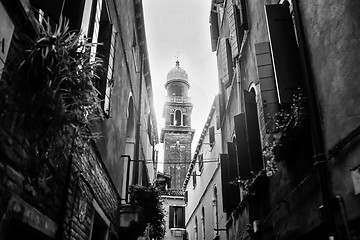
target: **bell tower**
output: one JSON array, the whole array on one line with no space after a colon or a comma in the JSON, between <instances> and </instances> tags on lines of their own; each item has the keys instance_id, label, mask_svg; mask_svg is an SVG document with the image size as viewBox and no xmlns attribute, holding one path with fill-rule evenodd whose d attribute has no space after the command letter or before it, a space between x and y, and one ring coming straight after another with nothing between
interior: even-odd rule
<instances>
[{"instance_id":1,"label":"bell tower","mask_svg":"<svg viewBox=\"0 0 360 240\"><path fill-rule=\"evenodd\" d=\"M164 173L171 176L171 184L170 188L175 189L181 189L191 160L191 145L195 130L191 128L191 116L193 105L188 95L188 91L190 87L188 80L188 75L185 70L180 67L179 61L176 61L176 66L168 72L165 86L167 93L166 100L164 104L163 117L165 120L165 126L161 132L161 142L164 143Z\"/></svg>"}]
</instances>

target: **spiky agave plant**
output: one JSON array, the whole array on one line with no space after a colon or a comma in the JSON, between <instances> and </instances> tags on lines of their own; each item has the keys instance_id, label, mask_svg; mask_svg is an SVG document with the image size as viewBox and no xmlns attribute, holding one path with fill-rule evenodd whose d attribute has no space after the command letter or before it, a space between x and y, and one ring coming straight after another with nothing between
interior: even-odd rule
<instances>
[{"instance_id":1,"label":"spiky agave plant","mask_svg":"<svg viewBox=\"0 0 360 240\"><path fill-rule=\"evenodd\" d=\"M91 132L88 127L90 123L102 118L102 113L98 90L94 86L96 75L102 68L101 59L91 54L91 49L94 45L86 41L80 33L69 30L67 19L60 18L59 24L54 26L47 21L39 22L35 20L36 28L35 39L30 41L30 45L24 53L24 60L20 63L12 63L7 65L3 75L2 83L0 87L1 109L2 113L0 118L2 130L14 137L21 140L21 144L24 149L29 160L26 168L30 177L34 175L39 175L42 170L42 166L46 160L54 161L66 158L73 154L80 154L91 139L95 138L99 135Z\"/></svg>"}]
</instances>

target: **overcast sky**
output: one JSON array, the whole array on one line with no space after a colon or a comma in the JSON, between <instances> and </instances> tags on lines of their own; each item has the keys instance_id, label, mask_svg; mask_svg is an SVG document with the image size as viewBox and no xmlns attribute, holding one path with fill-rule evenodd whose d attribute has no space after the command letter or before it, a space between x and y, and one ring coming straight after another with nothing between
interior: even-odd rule
<instances>
[{"instance_id":1,"label":"overcast sky","mask_svg":"<svg viewBox=\"0 0 360 240\"><path fill-rule=\"evenodd\" d=\"M192 128L196 130L192 146L192 157L201 132L204 126L214 98L218 91L216 58L216 54L211 49L209 20L210 6L211 0L143 0L145 23L151 75L153 88L155 109L157 117L159 136L164 125L164 121L162 115L166 92L164 85L166 81L167 74L175 65L177 53L179 57L180 66L188 73L190 86L189 95L194 105L192 115ZM159 147L159 161L163 161L163 145Z\"/></svg>"}]
</instances>

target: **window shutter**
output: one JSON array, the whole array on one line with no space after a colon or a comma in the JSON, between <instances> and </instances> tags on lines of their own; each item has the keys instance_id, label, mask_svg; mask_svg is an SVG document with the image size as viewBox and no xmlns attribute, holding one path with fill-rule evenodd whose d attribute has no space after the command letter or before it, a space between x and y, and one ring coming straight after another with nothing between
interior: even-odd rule
<instances>
[{"instance_id":1,"label":"window shutter","mask_svg":"<svg viewBox=\"0 0 360 240\"><path fill-rule=\"evenodd\" d=\"M228 164L228 155L226 154L220 154L220 158L221 174L222 195L223 205L223 211L226 212L230 212L229 199L230 190L229 187L230 186L229 183Z\"/></svg>"},{"instance_id":2,"label":"window shutter","mask_svg":"<svg viewBox=\"0 0 360 240\"><path fill-rule=\"evenodd\" d=\"M228 142L227 145L228 153L229 177L230 181L235 181L238 177L237 157L236 152L236 147L234 143L230 142Z\"/></svg>"},{"instance_id":3,"label":"window shutter","mask_svg":"<svg viewBox=\"0 0 360 240\"><path fill-rule=\"evenodd\" d=\"M178 226L175 226L181 228L185 228L185 210L184 212L185 208L183 207L178 207L177 210L178 210L177 214L178 212L177 216L178 218L177 223L178 221Z\"/></svg>"},{"instance_id":4,"label":"window shutter","mask_svg":"<svg viewBox=\"0 0 360 240\"><path fill-rule=\"evenodd\" d=\"M270 41L272 58L274 65L274 70L277 90L278 90L279 103L291 103L292 101L293 94L295 94L298 87L300 87L301 79L301 74L298 50L291 15L287 6L278 4L279 5L265 5L265 10Z\"/></svg>"},{"instance_id":5,"label":"window shutter","mask_svg":"<svg viewBox=\"0 0 360 240\"><path fill-rule=\"evenodd\" d=\"M231 84L233 73L232 58L231 51L231 47L229 41L230 40L226 38L222 38L220 41L220 59L221 57L220 66L220 75L221 81L224 85L227 89Z\"/></svg>"},{"instance_id":6,"label":"window shutter","mask_svg":"<svg viewBox=\"0 0 360 240\"><path fill-rule=\"evenodd\" d=\"M251 177L250 172L249 152L248 145L247 132L246 127L245 116L244 112L234 116L235 129L236 139L237 153L238 169L240 178L244 180L244 179L248 179Z\"/></svg>"},{"instance_id":7,"label":"window shutter","mask_svg":"<svg viewBox=\"0 0 360 240\"><path fill-rule=\"evenodd\" d=\"M271 60L271 53L270 49L269 42L259 43L255 44L256 59L257 63L258 74L261 92L263 109L266 126L267 133L272 130L274 124L273 119L276 112L278 112L278 102L276 86L274 77L273 68Z\"/></svg>"},{"instance_id":8,"label":"window shutter","mask_svg":"<svg viewBox=\"0 0 360 240\"><path fill-rule=\"evenodd\" d=\"M185 191L185 194L184 199L186 205L188 202L188 191Z\"/></svg>"},{"instance_id":9,"label":"window shutter","mask_svg":"<svg viewBox=\"0 0 360 240\"><path fill-rule=\"evenodd\" d=\"M209 128L209 142L211 146L213 146L215 142L215 130L214 126L213 126Z\"/></svg>"},{"instance_id":10,"label":"window shutter","mask_svg":"<svg viewBox=\"0 0 360 240\"><path fill-rule=\"evenodd\" d=\"M193 187L195 187L197 183L196 180L196 174L195 170L192 174L193 180Z\"/></svg>"},{"instance_id":11,"label":"window shutter","mask_svg":"<svg viewBox=\"0 0 360 240\"><path fill-rule=\"evenodd\" d=\"M263 165L261 143L259 127L257 110L257 106L255 98L255 93L244 90L245 110L245 116L246 120L247 132L249 147L250 167L252 171L256 172L260 171L263 167Z\"/></svg>"},{"instance_id":12,"label":"window shutter","mask_svg":"<svg viewBox=\"0 0 360 240\"><path fill-rule=\"evenodd\" d=\"M217 43L219 36L218 16L218 14L216 11L216 7L215 10L210 11L210 19L209 19L210 24L211 42L211 48L213 52L216 51L217 47Z\"/></svg>"},{"instance_id":13,"label":"window shutter","mask_svg":"<svg viewBox=\"0 0 360 240\"><path fill-rule=\"evenodd\" d=\"M174 226L174 208L173 206L169 206L169 228L173 228Z\"/></svg>"},{"instance_id":14,"label":"window shutter","mask_svg":"<svg viewBox=\"0 0 360 240\"><path fill-rule=\"evenodd\" d=\"M230 4L229 3L228 12L228 16L230 32L230 39L232 54L232 58L235 58L239 53L239 49L241 46L241 42L238 40L242 39L238 34L238 32L237 27L240 26L239 19L239 11L236 5Z\"/></svg>"},{"instance_id":15,"label":"window shutter","mask_svg":"<svg viewBox=\"0 0 360 240\"><path fill-rule=\"evenodd\" d=\"M233 211L240 202L240 191L238 183L237 185L238 173L237 156L236 151L236 147L235 143L229 142L227 143L228 153L228 159L229 177L230 181L233 181L233 184L229 184L230 192L229 191L230 196L229 197L230 201L230 205Z\"/></svg>"},{"instance_id":16,"label":"window shutter","mask_svg":"<svg viewBox=\"0 0 360 240\"><path fill-rule=\"evenodd\" d=\"M221 106L220 101L220 94L217 94L215 98L215 104L216 120L216 127L218 130L221 126L220 109L220 104Z\"/></svg>"}]
</instances>

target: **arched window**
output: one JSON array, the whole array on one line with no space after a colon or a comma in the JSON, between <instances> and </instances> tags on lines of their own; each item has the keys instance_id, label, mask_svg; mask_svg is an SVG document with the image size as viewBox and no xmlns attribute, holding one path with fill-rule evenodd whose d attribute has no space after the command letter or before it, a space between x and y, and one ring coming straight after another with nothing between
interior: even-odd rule
<instances>
[{"instance_id":1,"label":"arched window","mask_svg":"<svg viewBox=\"0 0 360 240\"><path fill-rule=\"evenodd\" d=\"M135 142L135 125L134 106L133 99L134 98L130 97L128 105L127 114L126 136L126 144L127 142L126 149L126 154L132 156L133 150L133 146Z\"/></svg>"},{"instance_id":2,"label":"arched window","mask_svg":"<svg viewBox=\"0 0 360 240\"><path fill-rule=\"evenodd\" d=\"M174 124L174 119L175 117L174 113L171 113L170 116L170 125L173 126Z\"/></svg>"},{"instance_id":3,"label":"arched window","mask_svg":"<svg viewBox=\"0 0 360 240\"><path fill-rule=\"evenodd\" d=\"M181 125L186 126L187 124L187 117L184 113L182 117L182 122L183 124Z\"/></svg>"},{"instance_id":4,"label":"arched window","mask_svg":"<svg viewBox=\"0 0 360 240\"><path fill-rule=\"evenodd\" d=\"M176 110L175 113L175 125L177 126L181 126L182 124L182 114L181 110Z\"/></svg>"},{"instance_id":5,"label":"arched window","mask_svg":"<svg viewBox=\"0 0 360 240\"><path fill-rule=\"evenodd\" d=\"M218 210L217 201L218 203L217 194L217 189L216 184L213 189L212 203L213 211L214 227L214 237L218 236L219 235L218 228L219 230L218 223Z\"/></svg>"}]
</instances>

